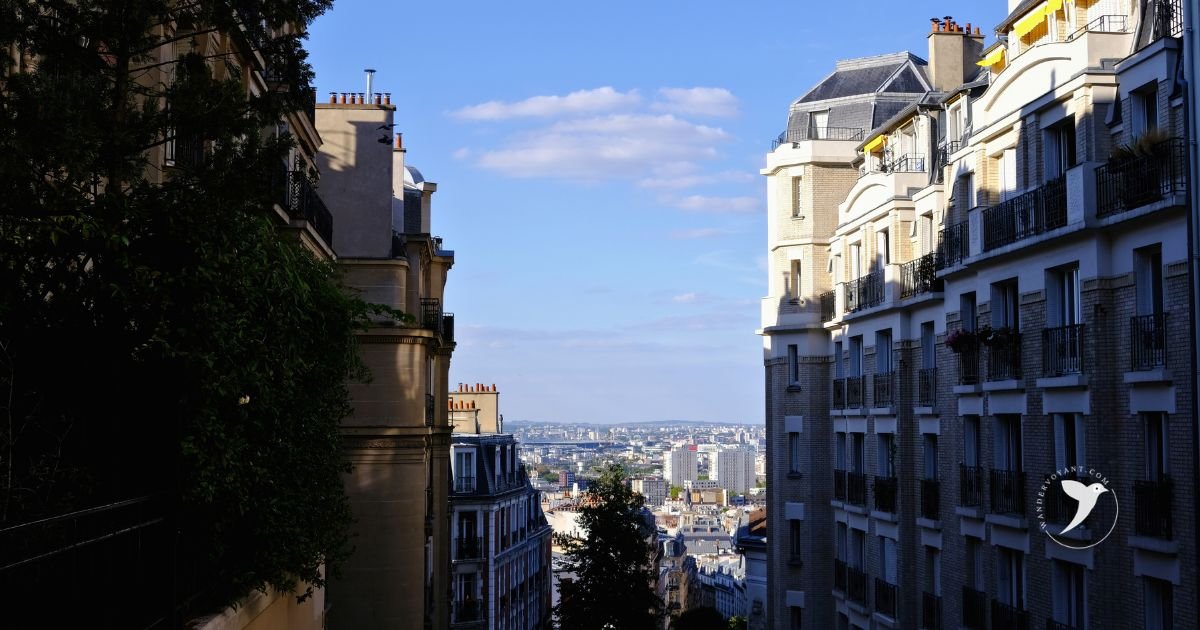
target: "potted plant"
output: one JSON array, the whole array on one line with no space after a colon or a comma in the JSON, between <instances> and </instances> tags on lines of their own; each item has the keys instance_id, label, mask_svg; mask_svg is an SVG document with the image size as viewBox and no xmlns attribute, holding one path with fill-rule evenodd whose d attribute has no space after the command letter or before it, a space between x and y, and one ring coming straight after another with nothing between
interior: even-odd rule
<instances>
[{"instance_id":1,"label":"potted plant","mask_svg":"<svg viewBox=\"0 0 1200 630\"><path fill-rule=\"evenodd\" d=\"M976 334L972 331L964 329L957 329L950 332L945 339L945 344L948 349L955 353L960 353L972 347L976 344L977 340Z\"/></svg>"},{"instance_id":2,"label":"potted plant","mask_svg":"<svg viewBox=\"0 0 1200 630\"><path fill-rule=\"evenodd\" d=\"M990 348L999 347L1006 347L1012 345L1015 341L1018 333L1010 327L1006 326L995 327L985 326L978 333L979 339L982 344Z\"/></svg>"}]
</instances>

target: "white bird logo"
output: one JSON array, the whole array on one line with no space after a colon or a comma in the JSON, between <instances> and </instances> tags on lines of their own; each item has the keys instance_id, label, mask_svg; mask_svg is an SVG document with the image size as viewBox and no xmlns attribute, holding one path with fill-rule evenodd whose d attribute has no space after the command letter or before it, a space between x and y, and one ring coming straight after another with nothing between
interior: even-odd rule
<instances>
[{"instance_id":1,"label":"white bird logo","mask_svg":"<svg viewBox=\"0 0 1200 630\"><path fill-rule=\"evenodd\" d=\"M1066 494L1078 502L1078 507L1075 516L1065 528L1059 532L1060 535L1080 525L1090 514L1093 510L1100 495L1109 491L1100 483L1094 483L1086 486L1079 481L1064 479L1061 483L1063 489Z\"/></svg>"}]
</instances>

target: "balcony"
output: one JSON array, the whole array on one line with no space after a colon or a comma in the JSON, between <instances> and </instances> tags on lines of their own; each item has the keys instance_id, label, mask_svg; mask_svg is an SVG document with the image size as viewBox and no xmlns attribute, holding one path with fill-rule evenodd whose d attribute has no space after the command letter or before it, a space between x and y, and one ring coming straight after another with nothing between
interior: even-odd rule
<instances>
[{"instance_id":1,"label":"balcony","mask_svg":"<svg viewBox=\"0 0 1200 630\"><path fill-rule=\"evenodd\" d=\"M307 175L300 171L288 171L285 186L281 193L282 204L293 221L302 219L308 222L327 244L332 247L333 217L316 191Z\"/></svg>"},{"instance_id":2,"label":"balcony","mask_svg":"<svg viewBox=\"0 0 1200 630\"><path fill-rule=\"evenodd\" d=\"M900 295L902 299L916 296L925 293L939 292L943 289L941 280L936 277L936 253L931 252L901 265L901 280Z\"/></svg>"},{"instance_id":3,"label":"balcony","mask_svg":"<svg viewBox=\"0 0 1200 630\"><path fill-rule=\"evenodd\" d=\"M773 151L783 144L790 144L794 145L800 142L819 140L850 141L860 142L864 139L865 131L861 128L835 127L810 127L805 129L790 129L783 132L772 141L771 150Z\"/></svg>"},{"instance_id":4,"label":"balcony","mask_svg":"<svg viewBox=\"0 0 1200 630\"><path fill-rule=\"evenodd\" d=\"M960 466L960 504L965 507L974 507L983 505L984 485L983 468L976 466L968 466L964 464Z\"/></svg>"},{"instance_id":5,"label":"balcony","mask_svg":"<svg viewBox=\"0 0 1200 630\"><path fill-rule=\"evenodd\" d=\"M205 145L203 137L199 134L189 133L182 133L175 130L168 130L168 136L174 136L164 143L164 157L166 165L182 169L193 170L203 168L205 159Z\"/></svg>"},{"instance_id":6,"label":"balcony","mask_svg":"<svg viewBox=\"0 0 1200 630\"><path fill-rule=\"evenodd\" d=\"M873 407L893 407L895 403L895 390L894 385L896 378L895 372L878 373L873 376Z\"/></svg>"},{"instance_id":7,"label":"balcony","mask_svg":"<svg viewBox=\"0 0 1200 630\"><path fill-rule=\"evenodd\" d=\"M1047 486L1046 495L1043 499L1043 512L1047 522L1066 524L1074 515L1077 504L1075 500L1068 497L1062 489L1061 483L1050 481L1047 476L1042 485ZM1060 479L1070 479L1083 482L1075 473L1060 476Z\"/></svg>"},{"instance_id":8,"label":"balcony","mask_svg":"<svg viewBox=\"0 0 1200 630\"><path fill-rule=\"evenodd\" d=\"M1075 626L1051 619L1047 619L1046 624L1046 630L1080 630Z\"/></svg>"},{"instance_id":9,"label":"balcony","mask_svg":"<svg viewBox=\"0 0 1200 630\"><path fill-rule=\"evenodd\" d=\"M863 388L863 376L853 376L845 378L846 390L846 407L850 409L857 409L862 408L864 403Z\"/></svg>"},{"instance_id":10,"label":"balcony","mask_svg":"<svg viewBox=\"0 0 1200 630\"><path fill-rule=\"evenodd\" d=\"M922 595L921 630L942 630L942 606L941 597L924 591Z\"/></svg>"},{"instance_id":11,"label":"balcony","mask_svg":"<svg viewBox=\"0 0 1200 630\"><path fill-rule=\"evenodd\" d=\"M935 406L936 398L937 368L923 368L918 371L917 394L917 406L922 407L931 408Z\"/></svg>"},{"instance_id":12,"label":"balcony","mask_svg":"<svg viewBox=\"0 0 1200 630\"><path fill-rule=\"evenodd\" d=\"M844 560L833 559L833 589L837 591L845 592L847 587L847 566Z\"/></svg>"},{"instance_id":13,"label":"balcony","mask_svg":"<svg viewBox=\"0 0 1200 630\"><path fill-rule=\"evenodd\" d=\"M843 378L835 378L832 382L832 409L846 409L846 383L847 379Z\"/></svg>"},{"instance_id":14,"label":"balcony","mask_svg":"<svg viewBox=\"0 0 1200 630\"><path fill-rule=\"evenodd\" d=\"M937 270L949 268L962 263L970 254L970 238L969 221L963 221L948 226L939 232L938 246L936 252L935 266Z\"/></svg>"},{"instance_id":15,"label":"balcony","mask_svg":"<svg viewBox=\"0 0 1200 630\"><path fill-rule=\"evenodd\" d=\"M1182 0L1154 0L1148 3L1145 10L1150 14L1145 18L1153 25L1150 34L1150 41L1156 41L1167 37L1182 38L1184 27Z\"/></svg>"},{"instance_id":16,"label":"balcony","mask_svg":"<svg viewBox=\"0 0 1200 630\"><path fill-rule=\"evenodd\" d=\"M993 599L991 603L991 613L992 627L997 629L1002 628L1008 630L1029 630L1029 615L1028 611L1018 609L1008 604Z\"/></svg>"},{"instance_id":17,"label":"balcony","mask_svg":"<svg viewBox=\"0 0 1200 630\"><path fill-rule=\"evenodd\" d=\"M1021 359L1021 333L994 331L988 344L988 381L1016 380L1022 378Z\"/></svg>"},{"instance_id":18,"label":"balcony","mask_svg":"<svg viewBox=\"0 0 1200 630\"><path fill-rule=\"evenodd\" d=\"M977 385L980 381L980 350L977 340L969 343L958 353L959 373L959 385Z\"/></svg>"},{"instance_id":19,"label":"balcony","mask_svg":"<svg viewBox=\"0 0 1200 630\"><path fill-rule=\"evenodd\" d=\"M832 321L836 316L836 291L828 291L819 296L821 312L821 319L822 323Z\"/></svg>"},{"instance_id":20,"label":"balcony","mask_svg":"<svg viewBox=\"0 0 1200 630\"><path fill-rule=\"evenodd\" d=\"M1041 187L1010 199L983 211L983 251L990 251L1067 225L1067 209L1066 176L1048 182Z\"/></svg>"},{"instance_id":21,"label":"balcony","mask_svg":"<svg viewBox=\"0 0 1200 630\"><path fill-rule=\"evenodd\" d=\"M897 617L897 586L879 578L875 578L875 610L893 619Z\"/></svg>"},{"instance_id":22,"label":"balcony","mask_svg":"<svg viewBox=\"0 0 1200 630\"><path fill-rule=\"evenodd\" d=\"M962 597L963 626L972 630L987 630L987 594L963 585ZM1007 630L1006 626L996 626L1003 629Z\"/></svg>"},{"instance_id":23,"label":"balcony","mask_svg":"<svg viewBox=\"0 0 1200 630\"><path fill-rule=\"evenodd\" d=\"M1167 331L1167 313L1162 313L1149 315L1135 316L1130 319L1131 339L1131 369L1135 371L1149 370L1166 365Z\"/></svg>"},{"instance_id":24,"label":"balcony","mask_svg":"<svg viewBox=\"0 0 1200 630\"><path fill-rule=\"evenodd\" d=\"M1135 531L1139 535L1165 539L1173 539L1173 482L1168 476L1156 481L1134 481L1135 517Z\"/></svg>"},{"instance_id":25,"label":"balcony","mask_svg":"<svg viewBox=\"0 0 1200 630\"><path fill-rule=\"evenodd\" d=\"M845 501L847 497L846 474L848 473L844 470L834 469L834 499L841 501Z\"/></svg>"},{"instance_id":26,"label":"balcony","mask_svg":"<svg viewBox=\"0 0 1200 630\"><path fill-rule=\"evenodd\" d=\"M930 520L935 521L940 520L940 482L935 479L922 479L920 483L921 485L921 517Z\"/></svg>"},{"instance_id":27,"label":"balcony","mask_svg":"<svg viewBox=\"0 0 1200 630\"><path fill-rule=\"evenodd\" d=\"M454 477L454 493L471 493L475 491L476 487L476 479L474 475L458 475Z\"/></svg>"},{"instance_id":28,"label":"balcony","mask_svg":"<svg viewBox=\"0 0 1200 630\"><path fill-rule=\"evenodd\" d=\"M881 268L844 284L845 291L844 308L844 313L851 313L883 304L885 293L885 283L884 272Z\"/></svg>"},{"instance_id":29,"label":"balcony","mask_svg":"<svg viewBox=\"0 0 1200 630\"><path fill-rule=\"evenodd\" d=\"M454 603L454 615L455 619L454 623L461 623L477 621L481 620L481 607L479 601L460 601Z\"/></svg>"},{"instance_id":30,"label":"balcony","mask_svg":"<svg viewBox=\"0 0 1200 630\"><path fill-rule=\"evenodd\" d=\"M867 604L868 575L860 569L853 567L847 567L847 594L849 599L853 602L865 607Z\"/></svg>"},{"instance_id":31,"label":"balcony","mask_svg":"<svg viewBox=\"0 0 1200 630\"><path fill-rule=\"evenodd\" d=\"M873 486L874 504L876 511L893 513L897 512L897 503L898 481L896 477L875 476Z\"/></svg>"},{"instance_id":32,"label":"balcony","mask_svg":"<svg viewBox=\"0 0 1200 630\"><path fill-rule=\"evenodd\" d=\"M483 557L483 539L480 537L460 537L456 539L456 545L455 560L475 560Z\"/></svg>"},{"instance_id":33,"label":"balcony","mask_svg":"<svg viewBox=\"0 0 1200 630\"><path fill-rule=\"evenodd\" d=\"M1043 329L1043 377L1052 377L1083 373L1084 361L1084 323Z\"/></svg>"},{"instance_id":34,"label":"balcony","mask_svg":"<svg viewBox=\"0 0 1200 630\"><path fill-rule=\"evenodd\" d=\"M867 487L865 475L857 472L847 472L846 479L847 503L865 508L867 504Z\"/></svg>"},{"instance_id":35,"label":"balcony","mask_svg":"<svg viewBox=\"0 0 1200 630\"><path fill-rule=\"evenodd\" d=\"M997 514L1017 514L1022 515L1026 514L1025 497L1025 472L993 469L989 471L990 503L991 512Z\"/></svg>"},{"instance_id":36,"label":"balcony","mask_svg":"<svg viewBox=\"0 0 1200 630\"><path fill-rule=\"evenodd\" d=\"M1097 218L1112 216L1161 201L1173 195L1182 195L1187 193L1187 145L1182 139L1169 139L1153 146L1140 156L1136 154L1104 164L1096 169L1097 201Z\"/></svg>"},{"instance_id":37,"label":"balcony","mask_svg":"<svg viewBox=\"0 0 1200 630\"><path fill-rule=\"evenodd\" d=\"M881 171L885 173L924 173L927 169L926 157L922 154L905 154L883 164Z\"/></svg>"},{"instance_id":38,"label":"balcony","mask_svg":"<svg viewBox=\"0 0 1200 630\"><path fill-rule=\"evenodd\" d=\"M441 300L436 298L420 298L420 313L421 311L420 323L421 327L438 332L441 330L442 318L442 313Z\"/></svg>"}]
</instances>

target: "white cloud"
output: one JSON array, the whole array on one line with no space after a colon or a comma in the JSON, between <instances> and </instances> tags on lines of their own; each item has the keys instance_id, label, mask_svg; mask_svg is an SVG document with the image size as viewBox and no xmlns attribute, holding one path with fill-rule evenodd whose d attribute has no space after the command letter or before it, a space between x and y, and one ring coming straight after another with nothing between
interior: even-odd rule
<instances>
[{"instance_id":1,"label":"white cloud","mask_svg":"<svg viewBox=\"0 0 1200 630\"><path fill-rule=\"evenodd\" d=\"M694 173L675 175L657 175L641 179L636 183L640 188L651 189L683 189L720 183L739 182L746 182L754 179L754 175L744 171L723 171L715 173Z\"/></svg>"},{"instance_id":2,"label":"white cloud","mask_svg":"<svg viewBox=\"0 0 1200 630\"><path fill-rule=\"evenodd\" d=\"M677 240L695 240L720 237L729 234L729 230L714 228L693 228L691 229L685 229L675 230L670 233L670 238Z\"/></svg>"},{"instance_id":3,"label":"white cloud","mask_svg":"<svg viewBox=\"0 0 1200 630\"><path fill-rule=\"evenodd\" d=\"M694 292L690 292L688 293L680 294L672 297L672 302L680 304L695 303L698 299L698 295Z\"/></svg>"},{"instance_id":4,"label":"white cloud","mask_svg":"<svg viewBox=\"0 0 1200 630\"><path fill-rule=\"evenodd\" d=\"M758 212L761 208L762 202L759 198L744 196L731 197L709 196L696 194L677 198L664 198L663 202L689 212L717 214L748 214Z\"/></svg>"},{"instance_id":5,"label":"white cloud","mask_svg":"<svg viewBox=\"0 0 1200 630\"><path fill-rule=\"evenodd\" d=\"M466 147L463 147L456 150L452 154L454 158L459 160L466 159L470 157L472 153L470 149Z\"/></svg>"},{"instance_id":6,"label":"white cloud","mask_svg":"<svg viewBox=\"0 0 1200 630\"><path fill-rule=\"evenodd\" d=\"M719 128L696 124L670 115L628 114L611 114L604 116L563 121L515 136L506 146L482 152L478 160L479 166L517 177L554 177L595 181L616 178L634 178L649 172L684 172L694 169L696 160L718 157L716 145L729 139L729 134Z\"/></svg>"},{"instance_id":7,"label":"white cloud","mask_svg":"<svg viewBox=\"0 0 1200 630\"><path fill-rule=\"evenodd\" d=\"M546 117L595 113L635 107L641 103L641 97L636 90L621 92L607 86L595 89L574 91L564 96L555 95L537 96L514 102L492 101L464 107L451 113L455 117L471 120L503 120L515 118Z\"/></svg>"},{"instance_id":8,"label":"white cloud","mask_svg":"<svg viewBox=\"0 0 1200 630\"><path fill-rule=\"evenodd\" d=\"M658 100L650 106L653 110L688 115L720 117L736 116L738 109L738 99L725 88L694 87L692 88L661 88L658 92Z\"/></svg>"}]
</instances>

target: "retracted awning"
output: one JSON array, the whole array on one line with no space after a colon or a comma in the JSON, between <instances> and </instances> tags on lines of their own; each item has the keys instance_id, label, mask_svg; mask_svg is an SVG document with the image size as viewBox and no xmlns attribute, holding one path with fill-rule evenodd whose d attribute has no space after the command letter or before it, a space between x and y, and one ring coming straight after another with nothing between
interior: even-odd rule
<instances>
[{"instance_id":1,"label":"retracted awning","mask_svg":"<svg viewBox=\"0 0 1200 630\"><path fill-rule=\"evenodd\" d=\"M982 67L991 67L1003 61L1006 53L1006 48L1003 46L999 46L976 64Z\"/></svg>"},{"instance_id":2,"label":"retracted awning","mask_svg":"<svg viewBox=\"0 0 1200 630\"><path fill-rule=\"evenodd\" d=\"M886 135L879 135L864 146L864 151L867 153L871 153L881 148L886 142Z\"/></svg>"}]
</instances>

